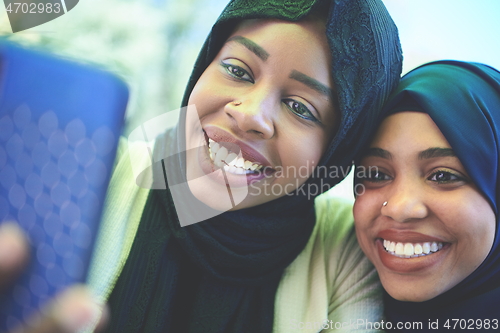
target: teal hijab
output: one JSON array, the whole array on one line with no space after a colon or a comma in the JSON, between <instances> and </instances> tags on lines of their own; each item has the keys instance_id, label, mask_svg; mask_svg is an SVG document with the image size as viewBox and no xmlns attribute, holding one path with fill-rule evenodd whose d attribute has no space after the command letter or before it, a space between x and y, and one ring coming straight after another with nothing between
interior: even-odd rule
<instances>
[{"instance_id":1,"label":"teal hijab","mask_svg":"<svg viewBox=\"0 0 500 333\"><path fill-rule=\"evenodd\" d=\"M499 217L500 191L499 165L500 159L500 72L493 68L483 64L453 61L439 61L424 65L410 72L404 76L398 88L388 104L382 117L401 111L418 111L427 113L434 121L448 141L477 187L489 202L497 218L495 239L490 253L481 265L468 277L452 289L428 301L422 302L406 302L398 301L386 294L385 303L387 319L394 323L401 321L411 322L419 321L424 323L424 331L436 331L428 328L428 322L438 320L441 326L449 319L466 319L477 331L476 320L496 320L497 331L500 326L500 233L498 221ZM494 330L492 321L489 331Z\"/></svg>"},{"instance_id":2,"label":"teal hijab","mask_svg":"<svg viewBox=\"0 0 500 333\"><path fill-rule=\"evenodd\" d=\"M149 195L131 252L116 286L110 297L111 325L108 332L235 332L264 333L273 331L274 300L280 279L286 267L293 261L306 245L315 223L313 196L301 191L258 206L224 213L199 223L180 227L169 187L165 190L152 190ZM325 33L333 56L332 71L340 113L340 127L324 155L320 165L348 168L355 153L374 130L373 124L383 103L399 80L402 56L396 27L380 0L233 0L228 5L214 26L203 47L195 64L183 101L185 106L194 86L237 24L245 19L270 18L292 21L300 20L313 11L323 13L327 16ZM186 186L185 157L182 153L162 161L162 167L169 171L168 182ZM164 145L177 145L173 151L185 152L185 120L182 116L176 129L177 140L172 140ZM322 189L337 184L342 178L329 178L318 176L309 179L304 186L315 184ZM196 200L187 189L185 202Z\"/></svg>"}]
</instances>

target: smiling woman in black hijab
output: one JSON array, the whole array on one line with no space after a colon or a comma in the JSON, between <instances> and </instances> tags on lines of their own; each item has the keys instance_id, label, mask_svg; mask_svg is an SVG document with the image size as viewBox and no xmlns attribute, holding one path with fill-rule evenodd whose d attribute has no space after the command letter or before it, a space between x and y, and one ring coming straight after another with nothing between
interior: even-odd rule
<instances>
[{"instance_id":1,"label":"smiling woman in black hijab","mask_svg":"<svg viewBox=\"0 0 500 333\"><path fill-rule=\"evenodd\" d=\"M104 302L109 299L111 314L110 332L272 332L293 331L275 324L275 298L279 285L293 273L283 274L307 245L315 225L314 197L342 180L343 176L312 172L315 167L348 169L355 153L372 131L372 124L382 104L398 81L401 69L401 52L396 29L383 4L377 0L323 1L319 0L287 1L250 1L236 0L230 2L214 26L197 60L182 105L195 105L200 126L192 131L189 106L176 127L155 141L154 156L171 156L158 163L160 179L164 171L169 184L166 189L146 190L130 184L128 158L118 164L113 179L89 281ZM181 227L184 212L179 211L177 188L183 188L181 201L192 203L208 212L229 210L214 199L218 185L239 181L242 173L249 194L231 206L231 211L213 213L206 221ZM240 149L241 165L227 166L222 173L220 161ZM278 172L287 167L307 168L307 175L288 177ZM217 174L208 189L203 177L195 175L200 172ZM261 194L276 184L288 192ZM190 208L186 214L197 221L198 209ZM192 132L198 135L199 147L190 145ZM235 198L241 186L228 186ZM361 265L364 274L371 272L369 267ZM203 191L197 188L200 178ZM223 158L218 152L225 149ZM303 269L315 269L305 265Z\"/></svg>"},{"instance_id":2,"label":"smiling woman in black hijab","mask_svg":"<svg viewBox=\"0 0 500 333\"><path fill-rule=\"evenodd\" d=\"M500 72L486 65L455 61L440 61L424 65L406 74L386 109L386 117L361 164L379 167L379 172L362 181L367 187L366 193L358 197L354 208L358 238L364 251L377 268L386 293L385 302L387 319L393 323L407 322L406 332L416 330L410 323L423 323L419 331L456 331L467 329L482 331L497 331L500 327L499 317L500 293L500 237L498 225L500 138Z\"/></svg>"}]
</instances>

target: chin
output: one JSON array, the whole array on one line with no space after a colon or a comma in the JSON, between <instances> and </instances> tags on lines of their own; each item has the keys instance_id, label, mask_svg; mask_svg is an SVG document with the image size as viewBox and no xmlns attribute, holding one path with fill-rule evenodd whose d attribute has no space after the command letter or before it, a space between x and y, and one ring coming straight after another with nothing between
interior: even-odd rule
<instances>
[{"instance_id":1,"label":"chin","mask_svg":"<svg viewBox=\"0 0 500 333\"><path fill-rule=\"evenodd\" d=\"M399 301L412 302L422 302L430 300L445 292L447 290L437 290L433 288L426 289L419 286L413 283L406 283L399 286L388 287L388 282L384 283L382 279L381 280L384 288L391 297ZM428 282L425 283L428 284Z\"/></svg>"},{"instance_id":2,"label":"chin","mask_svg":"<svg viewBox=\"0 0 500 333\"><path fill-rule=\"evenodd\" d=\"M229 188L228 186L221 185L203 177L188 181L189 190L190 190L194 197L207 206L217 211L223 212L233 210L241 204L245 199L248 193L248 191L244 189Z\"/></svg>"}]
</instances>

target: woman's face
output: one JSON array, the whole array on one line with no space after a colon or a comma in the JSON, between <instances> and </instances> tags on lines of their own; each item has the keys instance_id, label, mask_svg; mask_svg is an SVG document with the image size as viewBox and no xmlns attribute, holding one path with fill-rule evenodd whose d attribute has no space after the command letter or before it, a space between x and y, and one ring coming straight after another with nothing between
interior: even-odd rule
<instances>
[{"instance_id":1,"label":"woman's face","mask_svg":"<svg viewBox=\"0 0 500 333\"><path fill-rule=\"evenodd\" d=\"M395 299L416 302L428 300L450 289L471 274L484 260L492 247L495 231L495 215L489 204L475 186L449 144L429 115L418 112L401 112L390 116L383 122L362 161L358 174L366 170L366 177L361 181L365 188L365 193L357 197L354 207L354 214L357 236L362 249L375 266L386 291Z\"/></svg>"},{"instance_id":2,"label":"woman's face","mask_svg":"<svg viewBox=\"0 0 500 333\"><path fill-rule=\"evenodd\" d=\"M240 24L199 79L190 96L189 105L194 105L197 111L187 116L187 174L190 190L198 199L214 209L225 210L247 208L267 202L291 192L305 182L320 159L333 135L336 122L333 86L331 76L331 59L325 34L325 26L319 21L308 21L293 23L277 20L248 20ZM228 194L232 197L230 209L223 203ZM198 122L198 126L191 125Z\"/></svg>"}]
</instances>

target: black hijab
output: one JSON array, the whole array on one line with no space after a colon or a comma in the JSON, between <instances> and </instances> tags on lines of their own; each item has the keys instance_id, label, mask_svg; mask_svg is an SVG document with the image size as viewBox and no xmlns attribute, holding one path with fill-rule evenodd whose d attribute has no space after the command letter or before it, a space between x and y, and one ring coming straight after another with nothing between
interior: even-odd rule
<instances>
[{"instance_id":1,"label":"black hijab","mask_svg":"<svg viewBox=\"0 0 500 333\"><path fill-rule=\"evenodd\" d=\"M456 324L456 330L470 327L478 331L479 324L496 319L496 323L490 322L490 328L481 327L486 331L498 330L500 326L500 237L498 228L500 189L499 167L500 157L500 72L488 66L482 64L453 61L440 61L424 65L405 75L391 100L385 109L389 114L401 111L418 111L428 113L444 135L477 187L489 202L497 218L495 240L489 255L475 271L460 283L448 291L430 300L423 302L406 302L398 301L386 294L385 299L387 319L394 323L399 322L422 322L424 331L437 331L428 327L429 319L433 324L437 320L441 330L448 319L452 329ZM451 319L462 319L460 323Z\"/></svg>"},{"instance_id":2,"label":"black hijab","mask_svg":"<svg viewBox=\"0 0 500 333\"><path fill-rule=\"evenodd\" d=\"M295 259L307 242L315 223L313 196L300 191L255 207L227 212L196 224L180 227L168 185L166 190L152 190L148 198L136 237L126 264L110 299L113 332L271 332L273 327L274 297L284 269ZM326 34L333 57L332 71L340 112L340 127L324 155L320 165L349 168L354 154L374 130L372 125L384 101L398 82L401 69L402 56L396 27L380 0L305 0L299 1L235 0L230 2L214 26L203 47L194 67L183 101L185 106L194 86L201 75L214 58L238 22L245 19L260 18L275 18L290 21L298 21L313 11L328 11ZM160 170L169 170L168 184L185 184L185 156L181 153L164 160ZM181 116L176 134L178 139L163 142L167 150L184 151L185 118ZM344 177L340 175L334 178L312 177L305 183L334 186ZM177 174L171 177L171 170L178 170Z\"/></svg>"}]
</instances>

